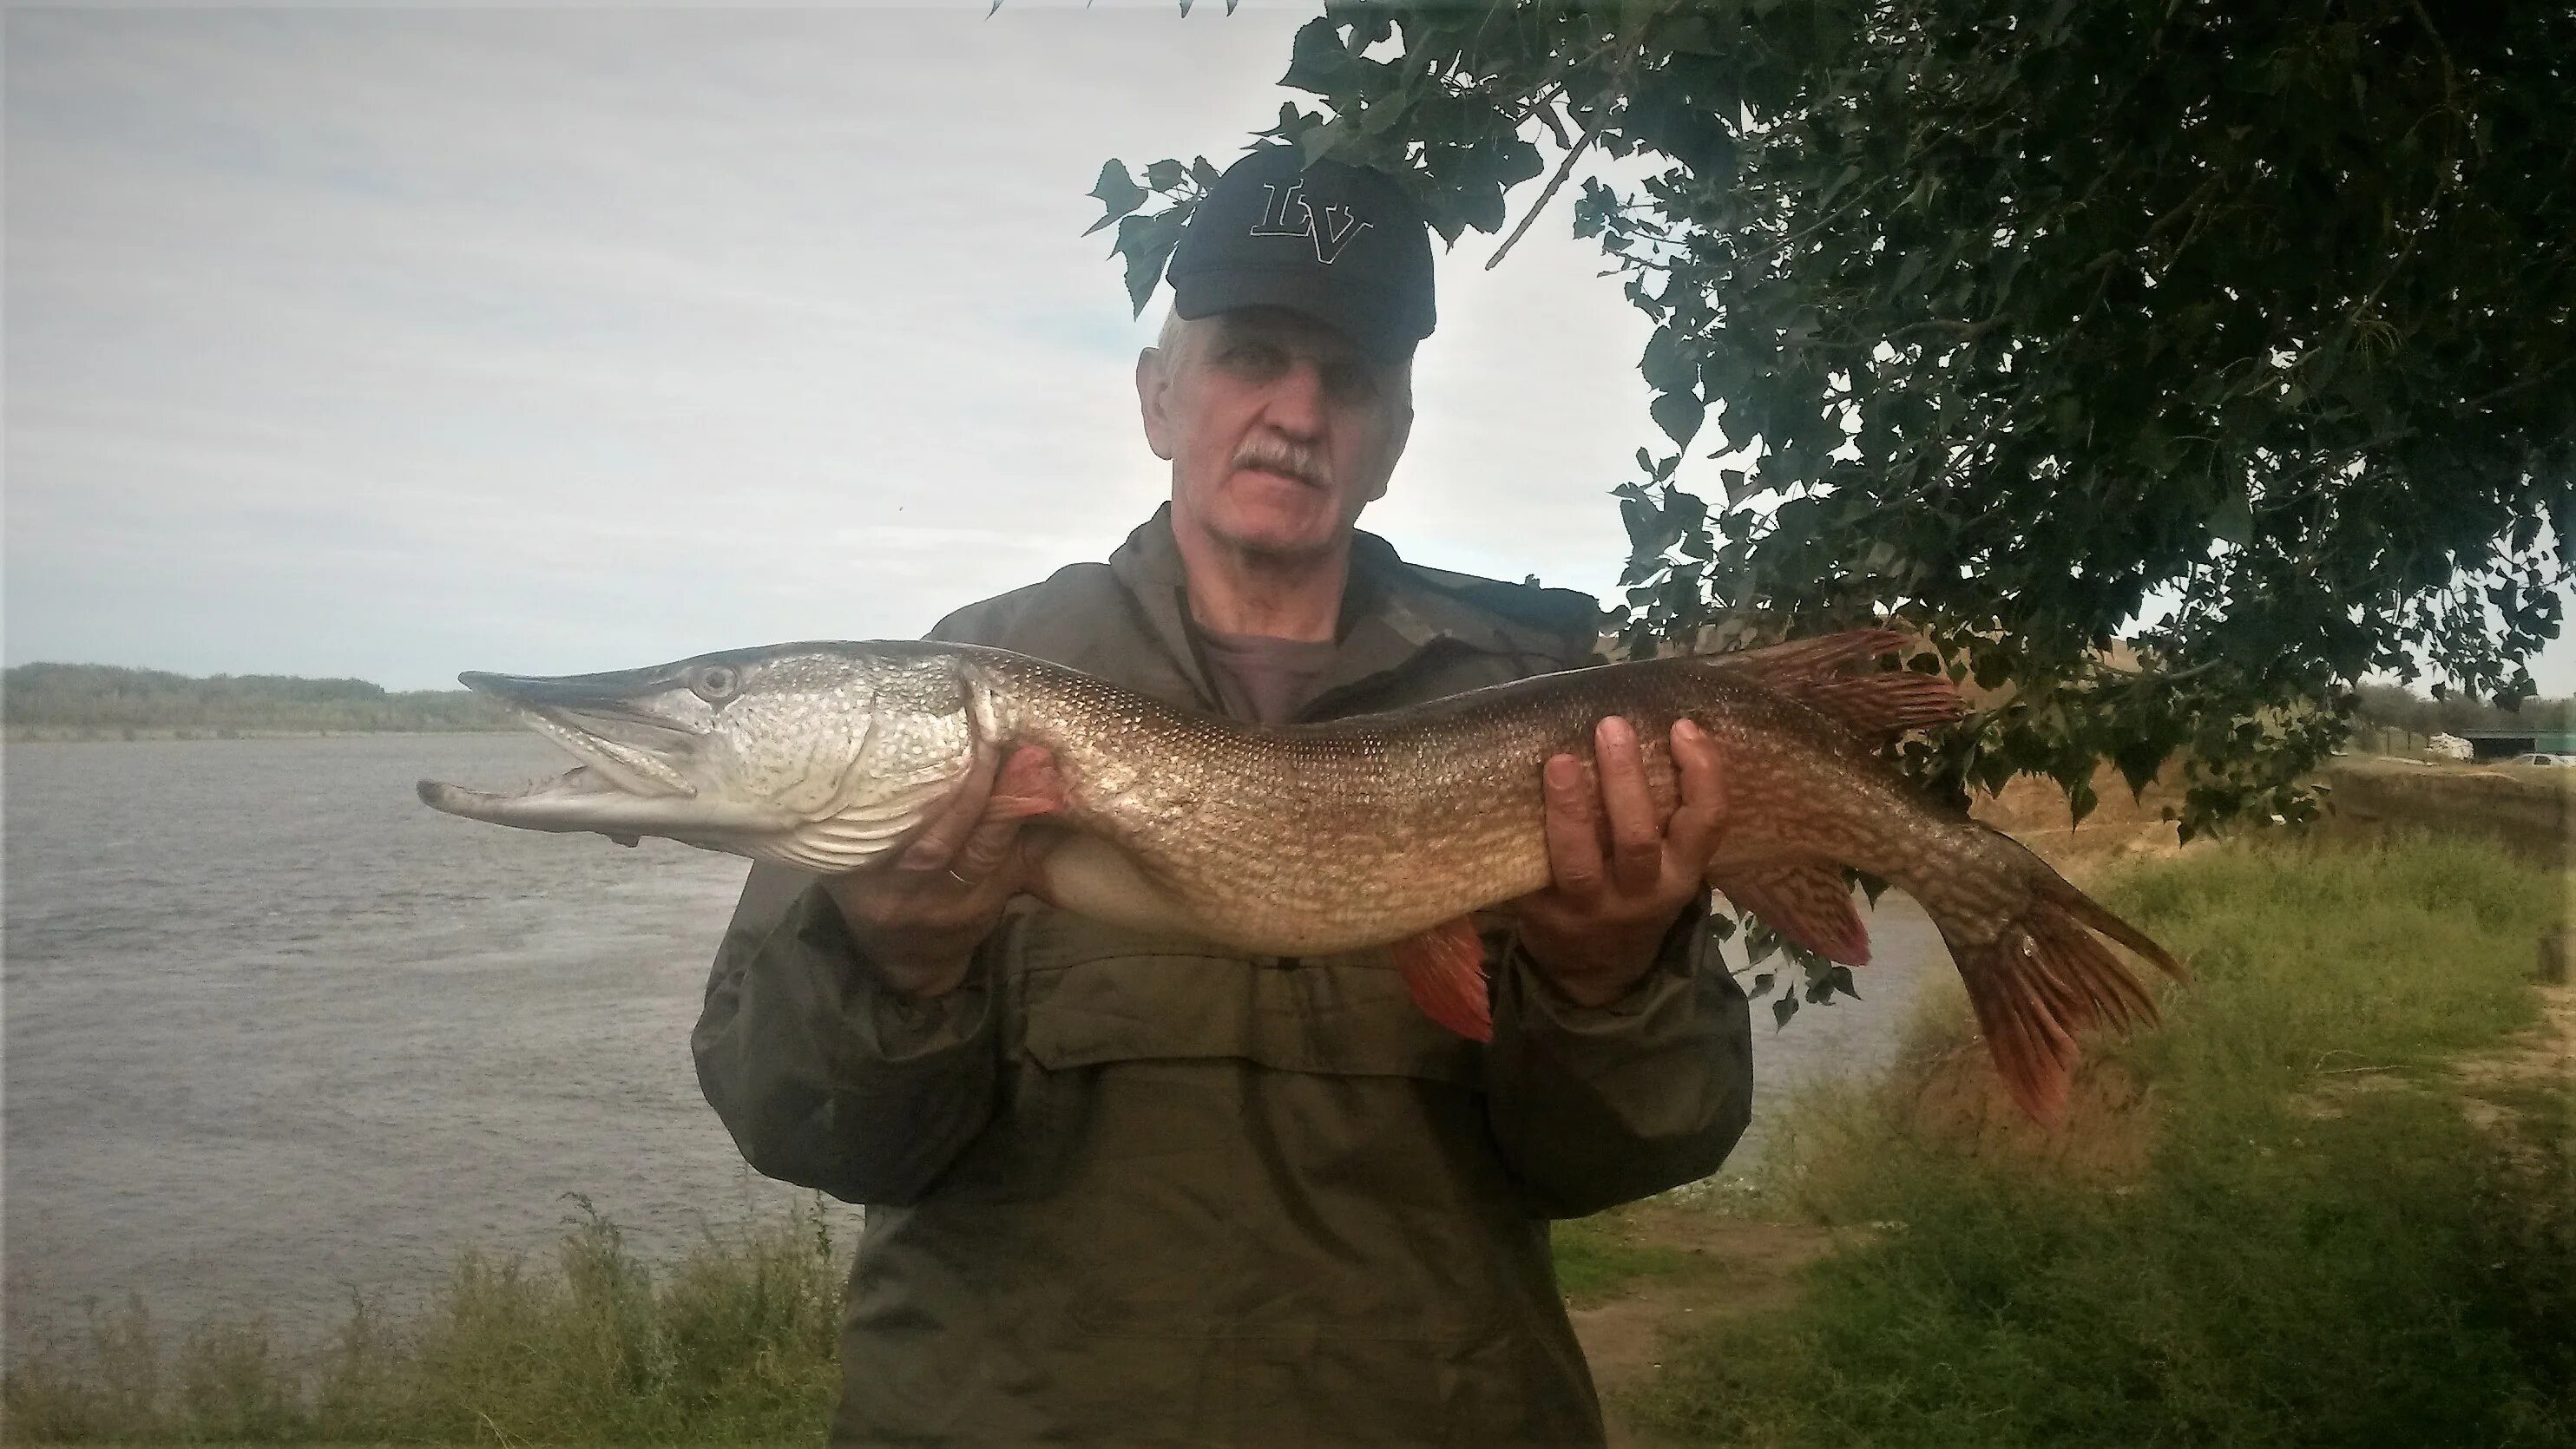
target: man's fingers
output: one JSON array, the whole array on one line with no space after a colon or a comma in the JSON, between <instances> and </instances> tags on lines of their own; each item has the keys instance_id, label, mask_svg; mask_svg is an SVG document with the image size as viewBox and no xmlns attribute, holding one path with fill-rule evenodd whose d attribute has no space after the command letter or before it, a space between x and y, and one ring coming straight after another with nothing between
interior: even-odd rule
<instances>
[{"instance_id":1,"label":"man's fingers","mask_svg":"<svg viewBox=\"0 0 2576 1449\"><path fill-rule=\"evenodd\" d=\"M946 869L986 814L986 803L1000 763L998 750L988 743L978 741L968 775L898 859L901 868L918 872Z\"/></svg>"},{"instance_id":2,"label":"man's fingers","mask_svg":"<svg viewBox=\"0 0 2576 1449\"><path fill-rule=\"evenodd\" d=\"M1600 720L1595 732L1596 760L1611 849L1611 874L1623 891L1634 892L1650 888L1660 879L1664 846L1662 826L1646 778L1641 749L1632 726L1624 718L1613 716Z\"/></svg>"},{"instance_id":3,"label":"man's fingers","mask_svg":"<svg viewBox=\"0 0 2576 1449\"><path fill-rule=\"evenodd\" d=\"M1694 873L1705 866L1721 835L1726 805L1726 793L1720 754L1714 741L1694 722L1684 719L1677 721L1671 730L1671 746L1679 780L1681 803L1667 827L1666 842Z\"/></svg>"},{"instance_id":4,"label":"man's fingers","mask_svg":"<svg viewBox=\"0 0 2576 1449\"><path fill-rule=\"evenodd\" d=\"M1599 894L1606 873L1599 838L1594 792L1579 761L1569 754L1550 757L1543 770L1544 828L1554 888L1569 896L1587 900Z\"/></svg>"},{"instance_id":5,"label":"man's fingers","mask_svg":"<svg viewBox=\"0 0 2576 1449\"><path fill-rule=\"evenodd\" d=\"M970 885L982 885L1010 860L1024 816L1002 815L984 821L969 834L949 868Z\"/></svg>"}]
</instances>

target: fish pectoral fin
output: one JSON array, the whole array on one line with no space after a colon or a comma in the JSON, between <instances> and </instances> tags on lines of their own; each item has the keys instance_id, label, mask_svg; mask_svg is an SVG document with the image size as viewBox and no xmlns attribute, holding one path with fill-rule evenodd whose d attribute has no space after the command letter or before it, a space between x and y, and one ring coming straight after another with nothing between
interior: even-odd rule
<instances>
[{"instance_id":1,"label":"fish pectoral fin","mask_svg":"<svg viewBox=\"0 0 2576 1449\"><path fill-rule=\"evenodd\" d=\"M1461 1037L1485 1043L1492 1038L1491 1010L1483 942L1470 917L1461 916L1395 943L1391 951L1410 998L1431 1020Z\"/></svg>"},{"instance_id":2,"label":"fish pectoral fin","mask_svg":"<svg viewBox=\"0 0 2576 1449\"><path fill-rule=\"evenodd\" d=\"M1844 965L1867 966L1869 959L1869 940L1841 870L1831 864L1799 863L1727 867L1708 881L1734 905L1751 912L1793 944Z\"/></svg>"},{"instance_id":3,"label":"fish pectoral fin","mask_svg":"<svg viewBox=\"0 0 2576 1449\"><path fill-rule=\"evenodd\" d=\"M1040 747L1020 746L1003 765L995 779L987 799L983 819L987 822L1038 817L1061 812L1066 806L1066 793L1050 752Z\"/></svg>"}]
</instances>

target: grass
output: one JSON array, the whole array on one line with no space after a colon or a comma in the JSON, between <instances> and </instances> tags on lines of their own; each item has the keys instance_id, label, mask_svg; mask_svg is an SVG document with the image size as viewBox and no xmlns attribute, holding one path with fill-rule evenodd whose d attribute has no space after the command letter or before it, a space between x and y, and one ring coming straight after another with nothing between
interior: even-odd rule
<instances>
[{"instance_id":1,"label":"grass","mask_svg":"<svg viewBox=\"0 0 2576 1449\"><path fill-rule=\"evenodd\" d=\"M1648 1240L1631 1230L1626 1216L1616 1209L1586 1218L1552 1224L1551 1245L1559 1289L1571 1307L1588 1307L1629 1294L1646 1282L1681 1277L1702 1265L1691 1253Z\"/></svg>"},{"instance_id":2,"label":"grass","mask_svg":"<svg viewBox=\"0 0 2576 1449\"><path fill-rule=\"evenodd\" d=\"M629 1253L617 1228L582 1202L584 1217L566 1236L550 1269L468 1251L424 1313L399 1326L365 1300L320 1350L292 1351L263 1321L201 1323L170 1343L139 1302L94 1317L81 1341L48 1345L11 1363L1 1398L9 1443L683 1444L818 1443L838 1389L834 1342L847 1253L834 1243L819 1204L792 1218L715 1234L659 1275Z\"/></svg>"},{"instance_id":3,"label":"grass","mask_svg":"<svg viewBox=\"0 0 2576 1449\"><path fill-rule=\"evenodd\" d=\"M2473 841L2420 837L2375 850L2235 847L2188 856L2112 882L2104 899L2192 960L2196 982L2166 995L2165 1029L2095 1049L2091 1092L2071 1131L2130 1145L2101 1154L2045 1150L2038 1134L1926 1117L1926 1081L1976 1068L1955 1011L1918 1034L1885 1081L1812 1095L1767 1166L1771 1193L1821 1221L1877 1224L1878 1230L1814 1266L1796 1307L1711 1328L1679 1344L1636 1408L1653 1429L1694 1442L1763 1445L2576 1445L2576 1216L2563 1085L2482 1087L2477 1095L2538 1130L2483 1130L2462 1110L2469 1093L2444 1064L2534 1022L2536 996L2525 980L2536 934L2564 917L2563 881Z\"/></svg>"},{"instance_id":4,"label":"grass","mask_svg":"<svg viewBox=\"0 0 2576 1449\"><path fill-rule=\"evenodd\" d=\"M1830 1224L1874 1225L1813 1267L1797 1307L1723 1322L1677 1343L1638 1407L1652 1428L1694 1442L1758 1445L2576 1445L2576 1217L2568 1152L2576 1095L2565 1080L2455 1080L2445 1065L2532 1022L2532 939L2564 914L2559 880L2475 844L2418 839L2382 851L2221 849L2115 881L2104 897L2194 961L2196 982L2168 995L2165 1030L2094 1046L2088 1084L2128 1083L2077 1129L2079 1141L2130 1143L2103 1159L2037 1151L2034 1136L1926 1114L1927 1081L1985 1078L1959 1003L1918 1031L1883 1082L1818 1089L1777 1130L1755 1201ZM257 1319L166 1332L138 1302L96 1316L83 1336L15 1358L0 1392L9 1443L817 1444L838 1387L834 1337L847 1255L819 1211L713 1235L677 1263L648 1268L587 1204L550 1264L467 1253L423 1310L399 1321L364 1301L322 1346L299 1349ZM1685 1293L1711 1269L1617 1213L1556 1227L1559 1282L1578 1306L1664 1282ZM2464 1101L2503 1114L2502 1132L2471 1123Z\"/></svg>"}]
</instances>

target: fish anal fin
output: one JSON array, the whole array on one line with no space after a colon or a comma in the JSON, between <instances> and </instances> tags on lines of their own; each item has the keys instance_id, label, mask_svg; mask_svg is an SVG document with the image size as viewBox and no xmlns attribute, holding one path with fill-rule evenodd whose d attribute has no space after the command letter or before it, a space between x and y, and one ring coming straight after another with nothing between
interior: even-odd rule
<instances>
[{"instance_id":1,"label":"fish anal fin","mask_svg":"<svg viewBox=\"0 0 2576 1449\"><path fill-rule=\"evenodd\" d=\"M1821 862L1729 866L1708 881L1737 907L1750 911L1791 943L1842 964L1860 966L1869 963L1868 936L1840 869Z\"/></svg>"},{"instance_id":2,"label":"fish anal fin","mask_svg":"<svg viewBox=\"0 0 2576 1449\"><path fill-rule=\"evenodd\" d=\"M1492 1040L1492 1027L1483 942L1470 918L1461 916L1395 943L1391 951L1410 998L1428 1018L1459 1036L1481 1042Z\"/></svg>"}]
</instances>

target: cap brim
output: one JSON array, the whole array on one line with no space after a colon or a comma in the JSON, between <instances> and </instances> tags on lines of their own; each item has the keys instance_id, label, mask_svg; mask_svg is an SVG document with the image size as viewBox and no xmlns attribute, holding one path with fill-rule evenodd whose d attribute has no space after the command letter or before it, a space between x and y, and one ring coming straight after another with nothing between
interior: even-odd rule
<instances>
[{"instance_id":1,"label":"cap brim","mask_svg":"<svg viewBox=\"0 0 2576 1449\"><path fill-rule=\"evenodd\" d=\"M1173 277L1175 313L1188 321L1249 307L1276 306L1310 315L1342 331L1370 353L1389 360L1402 360L1432 330L1430 318L1412 314L1428 309L1388 289L1349 280L1334 280L1311 271L1227 268Z\"/></svg>"}]
</instances>

